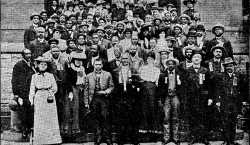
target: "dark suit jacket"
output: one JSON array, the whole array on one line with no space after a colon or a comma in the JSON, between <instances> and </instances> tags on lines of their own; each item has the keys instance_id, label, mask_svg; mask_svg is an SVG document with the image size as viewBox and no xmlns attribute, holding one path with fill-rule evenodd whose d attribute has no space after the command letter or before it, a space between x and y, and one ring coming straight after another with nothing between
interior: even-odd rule
<instances>
[{"instance_id":1,"label":"dark suit jacket","mask_svg":"<svg viewBox=\"0 0 250 145\"><path fill-rule=\"evenodd\" d=\"M84 93L84 103L89 105L92 100L94 96L96 83L96 74L97 73L93 72L89 74L88 74L86 78L86 83ZM102 71L101 73L100 80L100 86L102 91L106 91L109 94L111 94L114 88L114 86L111 74L110 73L106 71Z\"/></svg>"},{"instance_id":2,"label":"dark suit jacket","mask_svg":"<svg viewBox=\"0 0 250 145\"><path fill-rule=\"evenodd\" d=\"M30 26L28 30L27 28L24 33L24 44L25 48L29 48L28 47L30 43L30 41L32 41L36 39L36 32L34 28L34 26Z\"/></svg>"},{"instance_id":3,"label":"dark suit jacket","mask_svg":"<svg viewBox=\"0 0 250 145\"><path fill-rule=\"evenodd\" d=\"M28 95L29 96L30 85L32 76L35 72L34 69L33 69L30 67L28 65L24 60L20 60L22 61L17 62L14 66L13 70L11 84L12 82L12 90L14 95L18 95L20 98L28 100L29 99Z\"/></svg>"}]
</instances>

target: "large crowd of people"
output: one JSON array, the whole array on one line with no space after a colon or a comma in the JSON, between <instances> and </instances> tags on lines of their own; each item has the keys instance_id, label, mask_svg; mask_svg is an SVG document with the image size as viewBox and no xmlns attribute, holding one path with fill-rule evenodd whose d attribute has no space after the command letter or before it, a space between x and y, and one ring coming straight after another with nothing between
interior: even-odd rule
<instances>
[{"instance_id":1,"label":"large crowd of people","mask_svg":"<svg viewBox=\"0 0 250 145\"><path fill-rule=\"evenodd\" d=\"M211 30L215 37L210 40L206 40L206 31L199 14L194 8L197 0L183 0L186 10L180 15L175 5L169 3L159 8L153 1L141 0L113 0L109 2L99 0L94 3L81 0L52 0L47 9L39 13L33 13L30 17L32 24L24 33L24 44L25 48L22 52L23 59L16 64L13 69L12 86L14 97L11 107L12 110L19 110L21 115L23 138L27 137L33 127L33 144L58 144L62 142L64 136L73 136L82 132L93 132L95 136L94 140L96 145L104 142L110 145L114 142L112 138L112 132L118 132L117 144L129 143L136 144L140 142L139 137L148 135L149 141L168 143L169 142L180 143L181 129L185 128L188 133L188 140L190 144L199 142L209 145L208 135L212 132L222 132L224 141L229 145L234 144L236 129L237 116L240 112L241 102L246 101L240 95L240 77L235 68L232 45L223 35L225 28L222 24L216 24Z\"/></svg>"}]
</instances>

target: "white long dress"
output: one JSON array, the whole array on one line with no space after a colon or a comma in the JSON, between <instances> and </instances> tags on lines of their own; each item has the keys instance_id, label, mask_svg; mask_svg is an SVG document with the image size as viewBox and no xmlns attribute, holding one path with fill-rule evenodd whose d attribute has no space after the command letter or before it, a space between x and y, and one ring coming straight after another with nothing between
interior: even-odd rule
<instances>
[{"instance_id":1,"label":"white long dress","mask_svg":"<svg viewBox=\"0 0 250 145\"><path fill-rule=\"evenodd\" d=\"M54 77L53 74L45 72L46 73L42 74L37 73L32 76L29 99L34 101L34 136L33 140L35 145L48 144L57 144L62 142L62 140L60 134L58 119L57 113L56 102L54 94L55 93L57 92L57 85ZM50 94L54 95L53 96L53 103L49 103L48 104L47 99Z\"/></svg>"}]
</instances>

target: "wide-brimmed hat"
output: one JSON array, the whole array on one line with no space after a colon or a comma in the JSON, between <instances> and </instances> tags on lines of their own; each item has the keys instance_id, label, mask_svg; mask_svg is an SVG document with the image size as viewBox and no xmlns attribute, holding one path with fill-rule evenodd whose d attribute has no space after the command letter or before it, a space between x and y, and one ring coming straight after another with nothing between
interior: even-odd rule
<instances>
[{"instance_id":1,"label":"wide-brimmed hat","mask_svg":"<svg viewBox=\"0 0 250 145\"><path fill-rule=\"evenodd\" d=\"M223 32L225 30L225 26L222 24L218 23L212 27L212 33L215 34L215 28L219 28L223 29Z\"/></svg>"},{"instance_id":2,"label":"wide-brimmed hat","mask_svg":"<svg viewBox=\"0 0 250 145\"><path fill-rule=\"evenodd\" d=\"M46 63L51 62L51 59L47 57L42 56L38 56L35 60L34 58L35 61L42 62L48 62Z\"/></svg>"},{"instance_id":3,"label":"wide-brimmed hat","mask_svg":"<svg viewBox=\"0 0 250 145\"><path fill-rule=\"evenodd\" d=\"M176 65L179 65L179 60L173 57L169 57L169 58L165 60L165 62L166 66L168 62L171 61L175 62Z\"/></svg>"},{"instance_id":4,"label":"wide-brimmed hat","mask_svg":"<svg viewBox=\"0 0 250 145\"><path fill-rule=\"evenodd\" d=\"M53 23L55 24L56 23L55 20L51 19L48 19L46 23L44 24L47 25Z\"/></svg>"},{"instance_id":5,"label":"wide-brimmed hat","mask_svg":"<svg viewBox=\"0 0 250 145\"><path fill-rule=\"evenodd\" d=\"M123 25L125 28L126 24L124 22L120 21L118 23L117 21L116 27L119 25Z\"/></svg>"},{"instance_id":6,"label":"wide-brimmed hat","mask_svg":"<svg viewBox=\"0 0 250 145\"><path fill-rule=\"evenodd\" d=\"M96 29L96 32L100 31L99 30L103 31L104 34L105 32L105 31L103 27L102 26L98 26Z\"/></svg>"},{"instance_id":7,"label":"wide-brimmed hat","mask_svg":"<svg viewBox=\"0 0 250 145\"><path fill-rule=\"evenodd\" d=\"M41 16L39 13L35 12L31 14L30 19L31 20L32 20L34 16L38 16L40 20Z\"/></svg>"},{"instance_id":8,"label":"wide-brimmed hat","mask_svg":"<svg viewBox=\"0 0 250 145\"><path fill-rule=\"evenodd\" d=\"M175 7L172 3L168 3L167 6L167 7L172 6L170 7Z\"/></svg>"},{"instance_id":9,"label":"wide-brimmed hat","mask_svg":"<svg viewBox=\"0 0 250 145\"><path fill-rule=\"evenodd\" d=\"M59 44L59 40L55 39L56 38L51 38L48 42L49 45L53 43L54 42L57 44Z\"/></svg>"},{"instance_id":10,"label":"wide-brimmed hat","mask_svg":"<svg viewBox=\"0 0 250 145\"><path fill-rule=\"evenodd\" d=\"M192 2L190 3L194 4L198 1L196 0L184 0L183 3L185 5L187 5L188 2Z\"/></svg>"},{"instance_id":11,"label":"wide-brimmed hat","mask_svg":"<svg viewBox=\"0 0 250 145\"><path fill-rule=\"evenodd\" d=\"M101 5L105 3L107 3L103 0L98 0L96 4L97 5Z\"/></svg>"},{"instance_id":12,"label":"wide-brimmed hat","mask_svg":"<svg viewBox=\"0 0 250 145\"><path fill-rule=\"evenodd\" d=\"M211 48L211 52L212 52L217 49L223 50L222 51L224 54L225 52L225 48L223 46L217 45Z\"/></svg>"},{"instance_id":13,"label":"wide-brimmed hat","mask_svg":"<svg viewBox=\"0 0 250 145\"><path fill-rule=\"evenodd\" d=\"M177 24L173 26L173 29L177 28L176 27L180 29L182 31L183 30L181 25L179 24Z\"/></svg>"},{"instance_id":14,"label":"wide-brimmed hat","mask_svg":"<svg viewBox=\"0 0 250 145\"><path fill-rule=\"evenodd\" d=\"M236 64L234 60L230 57L226 57L224 60L223 66L224 65L232 64L235 65Z\"/></svg>"},{"instance_id":15,"label":"wide-brimmed hat","mask_svg":"<svg viewBox=\"0 0 250 145\"><path fill-rule=\"evenodd\" d=\"M186 14L182 14L179 18L179 19L184 18L186 18L190 23L191 19L190 16L189 16Z\"/></svg>"},{"instance_id":16,"label":"wide-brimmed hat","mask_svg":"<svg viewBox=\"0 0 250 145\"><path fill-rule=\"evenodd\" d=\"M204 25L202 24L198 24L196 27L197 32L199 30L200 30L205 32L206 30Z\"/></svg>"},{"instance_id":17,"label":"wide-brimmed hat","mask_svg":"<svg viewBox=\"0 0 250 145\"><path fill-rule=\"evenodd\" d=\"M74 59L78 59L83 60L87 58L85 53L81 52L73 51L70 53L71 58Z\"/></svg>"}]
</instances>

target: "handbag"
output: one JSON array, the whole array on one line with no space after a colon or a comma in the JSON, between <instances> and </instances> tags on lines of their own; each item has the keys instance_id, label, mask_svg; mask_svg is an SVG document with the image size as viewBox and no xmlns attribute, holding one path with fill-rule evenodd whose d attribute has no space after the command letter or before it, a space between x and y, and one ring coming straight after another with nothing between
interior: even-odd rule
<instances>
[{"instance_id":1,"label":"handbag","mask_svg":"<svg viewBox=\"0 0 250 145\"><path fill-rule=\"evenodd\" d=\"M47 102L49 103L53 103L54 101L53 96L49 91L49 97L48 95Z\"/></svg>"}]
</instances>

